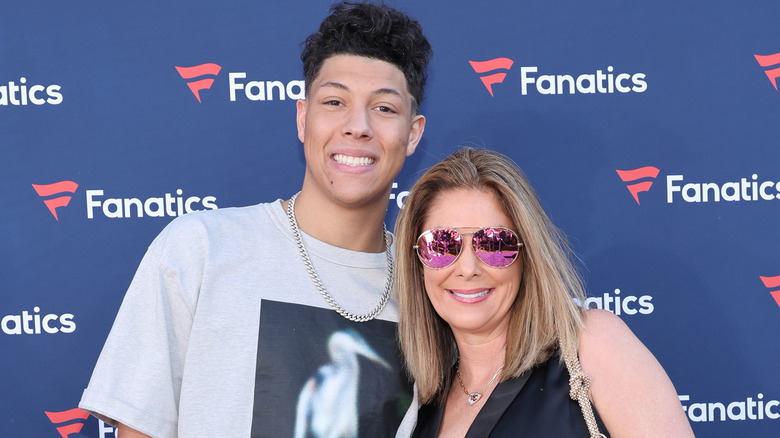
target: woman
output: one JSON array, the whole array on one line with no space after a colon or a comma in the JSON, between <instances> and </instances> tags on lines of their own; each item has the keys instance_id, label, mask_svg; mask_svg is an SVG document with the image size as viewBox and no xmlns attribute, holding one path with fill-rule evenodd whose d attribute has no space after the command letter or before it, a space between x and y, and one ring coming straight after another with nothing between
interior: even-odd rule
<instances>
[{"instance_id":1,"label":"woman","mask_svg":"<svg viewBox=\"0 0 780 438\"><path fill-rule=\"evenodd\" d=\"M561 437L610 436L685 437L694 436L672 384L660 364L617 316L603 310L585 310L577 305L585 300L583 286L570 262L564 239L547 217L521 171L507 158L493 151L465 149L455 153L426 172L412 188L396 224L397 252L397 289L399 308L399 336L409 371L415 380L420 407L413 437L516 437Z\"/></svg>"}]
</instances>

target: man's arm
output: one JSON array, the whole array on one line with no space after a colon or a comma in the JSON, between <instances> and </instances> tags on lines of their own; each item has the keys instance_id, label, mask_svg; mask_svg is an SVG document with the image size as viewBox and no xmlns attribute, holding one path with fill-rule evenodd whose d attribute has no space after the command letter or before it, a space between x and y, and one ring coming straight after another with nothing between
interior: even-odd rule
<instances>
[{"instance_id":1,"label":"man's arm","mask_svg":"<svg viewBox=\"0 0 780 438\"><path fill-rule=\"evenodd\" d=\"M191 233L190 227L176 232L177 236L172 236L175 220L155 239L142 260L121 305L94 369L88 385L78 406L110 424L126 423L154 438L175 435L178 417L177 403L192 318L189 304L192 299L183 295L183 283L197 282L199 277L192 279L186 275L191 272L196 276L200 271L198 258L191 264L189 255L199 253L188 240L180 237ZM129 431L124 431L123 437L143 436Z\"/></svg>"},{"instance_id":2,"label":"man's arm","mask_svg":"<svg viewBox=\"0 0 780 438\"><path fill-rule=\"evenodd\" d=\"M135 430L121 423L118 423L117 438L150 438L149 436Z\"/></svg>"}]
</instances>

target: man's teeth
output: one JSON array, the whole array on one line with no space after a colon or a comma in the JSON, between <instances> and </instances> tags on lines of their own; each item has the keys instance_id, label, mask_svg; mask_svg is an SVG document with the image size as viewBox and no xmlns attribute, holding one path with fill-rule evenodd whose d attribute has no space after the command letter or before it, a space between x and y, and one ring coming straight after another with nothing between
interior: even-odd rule
<instances>
[{"instance_id":1,"label":"man's teeth","mask_svg":"<svg viewBox=\"0 0 780 438\"><path fill-rule=\"evenodd\" d=\"M338 163L350 166L367 166L373 164L375 160L373 158L365 157L358 157L350 156L339 154L334 154L333 159Z\"/></svg>"},{"instance_id":2,"label":"man's teeth","mask_svg":"<svg viewBox=\"0 0 780 438\"><path fill-rule=\"evenodd\" d=\"M486 290L480 292L469 294L464 294L453 291L452 290L453 295L454 295L461 298L477 298L485 296L489 293L490 289L486 289Z\"/></svg>"}]
</instances>

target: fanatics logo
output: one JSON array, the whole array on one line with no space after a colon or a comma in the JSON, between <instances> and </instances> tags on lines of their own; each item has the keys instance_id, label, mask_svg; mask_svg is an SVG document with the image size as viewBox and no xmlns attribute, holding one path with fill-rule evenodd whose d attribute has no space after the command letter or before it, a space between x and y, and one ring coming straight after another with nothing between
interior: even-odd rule
<instances>
[{"instance_id":1,"label":"fanatics logo","mask_svg":"<svg viewBox=\"0 0 780 438\"><path fill-rule=\"evenodd\" d=\"M68 438L69 434L79 433L82 429L86 420L89 416L89 413L78 408L72 409L60 412L51 412L45 411L45 413L53 424L57 425L57 430L60 434L62 438Z\"/></svg>"},{"instance_id":2,"label":"fanatics logo","mask_svg":"<svg viewBox=\"0 0 780 438\"><path fill-rule=\"evenodd\" d=\"M769 292L780 307L780 276L768 277L760 276L761 280L767 288L772 289L777 289Z\"/></svg>"},{"instance_id":3,"label":"fanatics logo","mask_svg":"<svg viewBox=\"0 0 780 438\"><path fill-rule=\"evenodd\" d=\"M174 66L184 80L198 78L202 76L210 75L216 77L221 70L221 66L213 63L207 63L190 67L184 67ZM199 102L201 102L200 91L210 89L214 81L214 78L202 78L187 82L187 84Z\"/></svg>"},{"instance_id":4,"label":"fanatics logo","mask_svg":"<svg viewBox=\"0 0 780 438\"><path fill-rule=\"evenodd\" d=\"M62 103L63 97L60 85L54 84L46 86L34 83L28 83L26 77L20 77L17 82L11 81L6 84L0 85L0 106L5 106L9 105L14 106L25 106L29 104L38 105L42 105L46 104L55 105Z\"/></svg>"},{"instance_id":5,"label":"fanatics logo","mask_svg":"<svg viewBox=\"0 0 780 438\"><path fill-rule=\"evenodd\" d=\"M650 166L643 167L631 170L616 170L620 178L627 183L627 187L639 206L641 205L638 196L639 193L649 191L659 173L659 168Z\"/></svg>"},{"instance_id":6,"label":"fanatics logo","mask_svg":"<svg viewBox=\"0 0 780 438\"><path fill-rule=\"evenodd\" d=\"M72 181L63 181L55 183L43 185L31 184L40 197L49 198L44 200L44 203L48 208L58 222L57 208L67 206L71 199L70 195L75 193L76 189L78 188L78 184Z\"/></svg>"},{"instance_id":7,"label":"fanatics logo","mask_svg":"<svg viewBox=\"0 0 780 438\"><path fill-rule=\"evenodd\" d=\"M241 94L249 101L283 101L287 99L299 100L305 98L305 82L301 80L291 80L287 81L275 80L247 80L247 72L228 72L229 101L234 102L242 99ZM188 86L198 101L202 103L201 91L210 89L214 83L216 78L222 69L220 65L213 63L204 63L204 64L188 67L175 66L181 77L186 80Z\"/></svg>"},{"instance_id":8,"label":"fanatics logo","mask_svg":"<svg viewBox=\"0 0 780 438\"><path fill-rule=\"evenodd\" d=\"M775 66L775 68L765 70L765 73L769 79L776 90L778 90L777 79L780 75L780 53L775 53L777 54L763 56L761 55L754 55L754 56L761 67L770 67Z\"/></svg>"},{"instance_id":9,"label":"fanatics logo","mask_svg":"<svg viewBox=\"0 0 780 438\"><path fill-rule=\"evenodd\" d=\"M502 83L506 76L507 72L500 72L492 73L496 70L509 70L513 64L513 60L503 57L484 61L468 61L477 74L490 73L488 74L480 76L480 78L492 97L494 96L492 85Z\"/></svg>"}]
</instances>

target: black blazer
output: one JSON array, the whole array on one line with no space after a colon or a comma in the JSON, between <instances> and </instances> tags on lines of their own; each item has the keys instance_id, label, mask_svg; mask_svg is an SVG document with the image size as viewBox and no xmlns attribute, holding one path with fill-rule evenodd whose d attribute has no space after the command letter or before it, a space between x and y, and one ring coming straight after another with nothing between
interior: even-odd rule
<instances>
[{"instance_id":1,"label":"black blazer","mask_svg":"<svg viewBox=\"0 0 780 438\"><path fill-rule=\"evenodd\" d=\"M517 378L499 383L484 404L467 433L466 438L501 438L505 437L518 438L586 438L590 436L579 403L569 398L569 373L556 354L540 365ZM418 413L417 425L411 438L437 438L444 410L444 405L422 405ZM606 429L594 409L600 432L606 435Z\"/></svg>"}]
</instances>

